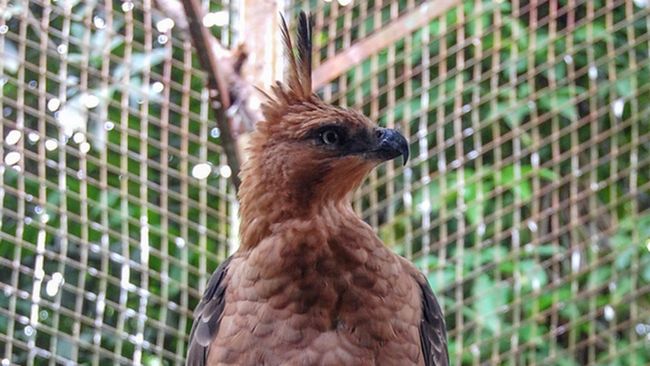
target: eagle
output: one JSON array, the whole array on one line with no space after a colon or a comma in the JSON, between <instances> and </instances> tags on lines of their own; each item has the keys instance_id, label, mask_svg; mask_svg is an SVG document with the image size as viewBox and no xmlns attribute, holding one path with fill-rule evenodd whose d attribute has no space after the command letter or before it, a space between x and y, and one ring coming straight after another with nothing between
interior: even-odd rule
<instances>
[{"instance_id":1,"label":"eagle","mask_svg":"<svg viewBox=\"0 0 650 366\"><path fill-rule=\"evenodd\" d=\"M449 365L446 331L442 310L425 276L409 262L386 247L373 229L356 214L351 205L351 196L372 169L383 162L400 157L406 162L409 152L407 140L396 130L379 127L361 113L325 103L312 90L312 30L310 18L302 11L298 17L297 38L292 40L284 17L281 22L281 33L288 57L288 70L285 83L279 82L272 86L262 107L263 117L251 135L248 158L242 167L240 191L240 247L215 270L195 311L186 363L192 366L245 365Z\"/></svg>"}]
</instances>

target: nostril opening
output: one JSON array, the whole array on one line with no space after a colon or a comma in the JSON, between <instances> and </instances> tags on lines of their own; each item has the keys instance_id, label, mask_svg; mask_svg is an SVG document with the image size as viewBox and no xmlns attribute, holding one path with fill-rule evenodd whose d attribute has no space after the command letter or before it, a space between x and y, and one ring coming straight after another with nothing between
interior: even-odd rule
<instances>
[{"instance_id":1,"label":"nostril opening","mask_svg":"<svg viewBox=\"0 0 650 366\"><path fill-rule=\"evenodd\" d=\"M375 135L377 139L381 139L384 135L384 130L382 129L378 129L375 131Z\"/></svg>"}]
</instances>

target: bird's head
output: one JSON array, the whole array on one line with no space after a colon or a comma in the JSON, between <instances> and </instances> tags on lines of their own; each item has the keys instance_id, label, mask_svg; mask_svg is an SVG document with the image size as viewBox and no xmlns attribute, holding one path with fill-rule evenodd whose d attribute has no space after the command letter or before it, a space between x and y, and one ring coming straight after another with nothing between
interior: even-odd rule
<instances>
[{"instance_id":1,"label":"bird's head","mask_svg":"<svg viewBox=\"0 0 650 366\"><path fill-rule=\"evenodd\" d=\"M297 205L305 209L330 202L337 202L346 198L363 180L370 171L381 162L401 156L405 163L409 153L407 140L395 130L379 127L361 113L327 104L312 92L311 73L311 25L307 16L302 12L299 17L298 34L295 44L290 36L286 24L282 18L282 33L289 62L286 84L278 82L272 89L263 108L264 120L259 122L251 138L248 160L244 167L242 177L242 205L247 199L246 192L265 190L272 191L276 198L276 203L289 207ZM298 54L294 55L294 45Z\"/></svg>"}]
</instances>

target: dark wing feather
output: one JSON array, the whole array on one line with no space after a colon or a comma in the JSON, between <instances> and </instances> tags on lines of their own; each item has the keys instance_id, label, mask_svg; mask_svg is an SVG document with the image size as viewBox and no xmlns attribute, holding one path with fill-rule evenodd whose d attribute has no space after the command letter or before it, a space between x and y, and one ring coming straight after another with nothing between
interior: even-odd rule
<instances>
[{"instance_id":1,"label":"dark wing feather","mask_svg":"<svg viewBox=\"0 0 650 366\"><path fill-rule=\"evenodd\" d=\"M226 284L224 280L230 263L233 256L231 256L222 263L215 271L210 279L205 292L194 312L194 320L189 339L189 343L186 366L202 366L206 365L209 347L218 330L225 303L225 296Z\"/></svg>"},{"instance_id":2,"label":"dark wing feather","mask_svg":"<svg viewBox=\"0 0 650 366\"><path fill-rule=\"evenodd\" d=\"M425 366L449 366L449 359L447 345L446 327L443 314L440 306L430 286L424 277L416 279L422 291L422 319L420 325L420 335L421 345L425 363Z\"/></svg>"}]
</instances>

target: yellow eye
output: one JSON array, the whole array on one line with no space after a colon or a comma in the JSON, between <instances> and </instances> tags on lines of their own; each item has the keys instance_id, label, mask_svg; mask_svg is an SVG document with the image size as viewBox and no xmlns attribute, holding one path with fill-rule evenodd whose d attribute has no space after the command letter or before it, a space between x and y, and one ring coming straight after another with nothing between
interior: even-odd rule
<instances>
[{"instance_id":1,"label":"yellow eye","mask_svg":"<svg viewBox=\"0 0 650 366\"><path fill-rule=\"evenodd\" d=\"M323 131L320 136L323 143L327 145L334 145L339 143L340 139L339 135L336 131L332 129L328 129L328 130Z\"/></svg>"}]
</instances>

